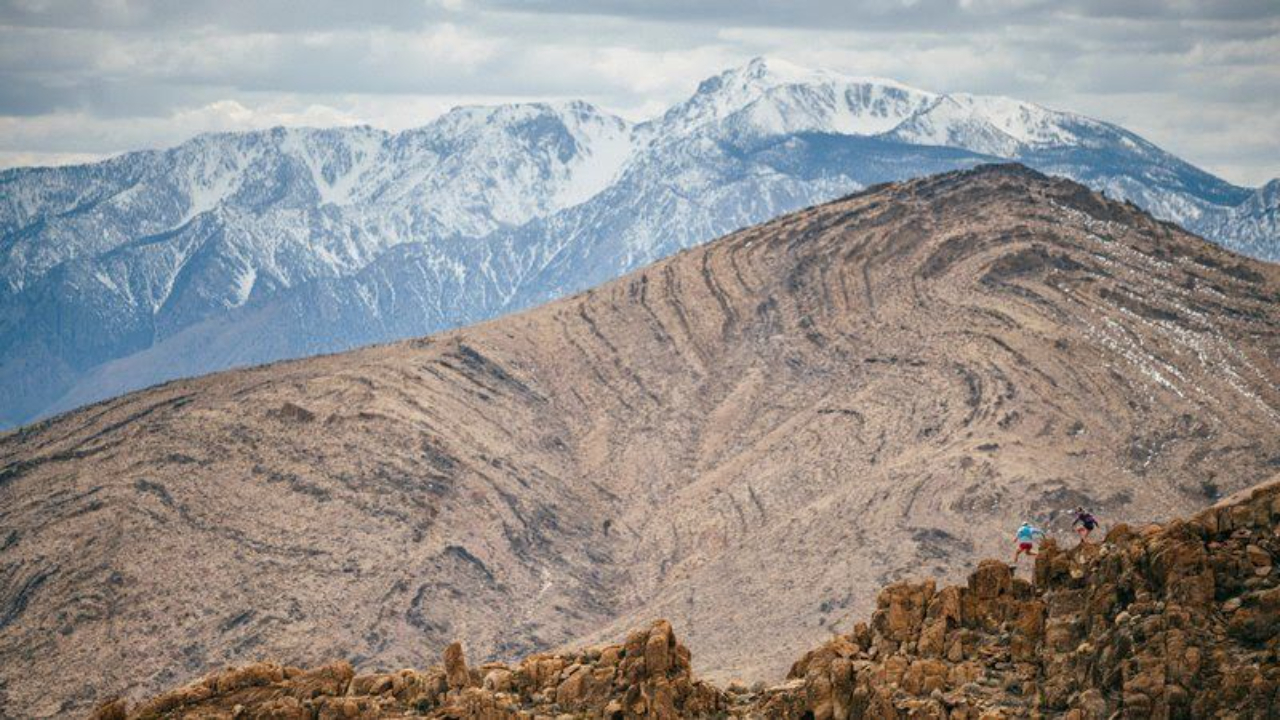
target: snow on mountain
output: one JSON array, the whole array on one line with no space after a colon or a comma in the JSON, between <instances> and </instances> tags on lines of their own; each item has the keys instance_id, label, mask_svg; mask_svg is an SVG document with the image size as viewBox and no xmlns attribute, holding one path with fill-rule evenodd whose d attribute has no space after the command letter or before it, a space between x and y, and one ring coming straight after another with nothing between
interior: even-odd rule
<instances>
[{"instance_id":1,"label":"snow on mountain","mask_svg":"<svg viewBox=\"0 0 1280 720\"><path fill-rule=\"evenodd\" d=\"M810 131L872 136L891 130L933 100L934 95L886 79L848 76L823 70L806 69L786 62L756 58L744 66L726 71L701 83L696 94L644 128L661 137L683 137L709 125L729 120L734 130L766 135Z\"/></svg>"},{"instance_id":2,"label":"snow on mountain","mask_svg":"<svg viewBox=\"0 0 1280 720\"><path fill-rule=\"evenodd\" d=\"M1196 219L1190 226L1206 237L1230 238L1233 248L1241 252L1259 257L1280 259L1280 253L1277 249L1277 240L1280 236L1280 178L1272 180L1254 192L1243 202L1236 206L1223 209L1216 208Z\"/></svg>"},{"instance_id":3,"label":"snow on mountain","mask_svg":"<svg viewBox=\"0 0 1280 720\"><path fill-rule=\"evenodd\" d=\"M1014 157L1025 148L1034 146L1071 143L1076 138L1057 121L1057 114L1034 105L1002 98L984 98L966 95L950 95L940 97L893 129L891 136L900 141L914 144L956 147L1003 157Z\"/></svg>"},{"instance_id":4,"label":"snow on mountain","mask_svg":"<svg viewBox=\"0 0 1280 720\"><path fill-rule=\"evenodd\" d=\"M1276 182L1255 192L1228 184L1114 125L1008 98L926 92L884 79L851 76L759 58L705 80L691 97L650 121L634 124L580 101L458 108L421 127L394 134L372 128L286 129L203 135L168 150L130 153L92 165L0 171L0 419L7 425L175 377L416 335L479 320L578 290L718 235L876 183L1008 158L1078 180L1259 258L1280 258Z\"/></svg>"}]
</instances>

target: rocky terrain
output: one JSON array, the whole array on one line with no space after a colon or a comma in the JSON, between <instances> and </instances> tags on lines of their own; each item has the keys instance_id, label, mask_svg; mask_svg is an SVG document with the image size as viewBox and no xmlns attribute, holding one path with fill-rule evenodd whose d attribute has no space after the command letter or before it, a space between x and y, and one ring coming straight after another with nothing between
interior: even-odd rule
<instances>
[{"instance_id":1,"label":"rocky terrain","mask_svg":"<svg viewBox=\"0 0 1280 720\"><path fill-rule=\"evenodd\" d=\"M317 129L293 128L201 136L168 150L130 153L93 165L0 171L0 429L161 382L235 367L341 350L459 327L580 291L712 238L870 185L1008 159L1103 190L1248 256L1280 259L1279 183L1255 190L1231 185L1116 125L1007 98L934 93L882 79L854 77L759 59L704 80L692 96L651 120L635 124L581 101L458 108L423 126L394 134L366 127Z\"/></svg>"},{"instance_id":2,"label":"rocky terrain","mask_svg":"<svg viewBox=\"0 0 1280 720\"><path fill-rule=\"evenodd\" d=\"M107 701L96 710L95 720L168 718L373 718L424 715L436 718L757 718L827 720L858 718L984 718L1057 717L1085 720L1113 718L1273 718L1280 710L1280 478L1191 518L1142 527L1117 524L1102 543L1063 548L1048 540L1035 561L1033 580L1019 579L1003 561L984 560L963 585L937 588L933 580L900 582L881 591L869 623L860 622L797 660L783 685L721 688L695 679L689 652L665 620L628 634L625 641L566 653L533 655L512 666L494 662L470 668L458 643L445 648L442 664L428 669L356 675L348 662L308 671L267 662L225 670L130 708L125 701Z\"/></svg>"},{"instance_id":3,"label":"rocky terrain","mask_svg":"<svg viewBox=\"0 0 1280 720\"><path fill-rule=\"evenodd\" d=\"M670 619L707 679L752 681L781 677L789 660L875 608L875 589L910 576L955 582L982 557L1007 554L1011 529L1027 518L1064 532L1066 508L1088 504L1106 523L1175 518L1274 475L1280 460L1280 268L1231 253L1078 185L1013 166L994 166L885 186L796 213L685 252L581 295L478 326L409 342L181 381L92 406L0 437L0 707L16 718L75 715L110 694L136 700L231 663L269 657L302 668L345 657L357 670L426 666L456 639L476 663L513 660L540 650L603 644L660 616Z\"/></svg>"}]
</instances>

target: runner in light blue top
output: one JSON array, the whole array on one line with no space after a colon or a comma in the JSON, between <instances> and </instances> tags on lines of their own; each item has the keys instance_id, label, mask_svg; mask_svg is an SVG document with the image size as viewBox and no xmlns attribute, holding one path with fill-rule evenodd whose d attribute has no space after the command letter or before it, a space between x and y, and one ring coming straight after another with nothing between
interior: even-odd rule
<instances>
[{"instance_id":1,"label":"runner in light blue top","mask_svg":"<svg viewBox=\"0 0 1280 720\"><path fill-rule=\"evenodd\" d=\"M1043 531L1033 526L1029 522L1024 522L1018 529L1016 535L1017 549L1015 554L1014 565L1016 566L1021 555L1025 553L1030 556L1035 556L1034 547L1034 543L1037 538L1042 538L1046 535Z\"/></svg>"}]
</instances>

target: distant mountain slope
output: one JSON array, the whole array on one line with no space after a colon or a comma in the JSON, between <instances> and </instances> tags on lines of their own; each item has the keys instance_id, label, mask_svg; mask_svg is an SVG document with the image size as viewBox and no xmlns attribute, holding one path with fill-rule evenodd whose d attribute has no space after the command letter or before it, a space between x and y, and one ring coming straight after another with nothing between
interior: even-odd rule
<instances>
[{"instance_id":1,"label":"distant mountain slope","mask_svg":"<svg viewBox=\"0 0 1280 720\"><path fill-rule=\"evenodd\" d=\"M270 656L304 666L343 656L363 667L421 666L457 638L479 660L608 636L664 616L678 626L707 676L778 677L788 659L827 636L831 623L871 611L874 588L910 574L952 578L977 557L1006 553L1009 529L1028 517L1065 533L1064 510L1085 503L1106 522L1180 515L1274 474L1280 459L1280 267L1237 256L1079 185L1014 166L994 166L887 186L790 215L683 252L576 297L431 338L187 380L108 401L0 437L0 705L23 717L75 712L113 691L138 697L229 663Z\"/></svg>"},{"instance_id":2,"label":"distant mountain slope","mask_svg":"<svg viewBox=\"0 0 1280 720\"><path fill-rule=\"evenodd\" d=\"M420 335L485 319L603 281L730 231L874 184L1007 158L1087 183L1257 258L1280 258L1275 193L1231 186L1114 125L1006 98L928 93L884 79L852 77L757 59L704 81L693 96L653 120L635 125L581 102L457 109L421 128L393 135L369 128L291 129L203 136L170 150L133 153L90 166L0 172L0 423L7 426L176 377Z\"/></svg>"}]
</instances>

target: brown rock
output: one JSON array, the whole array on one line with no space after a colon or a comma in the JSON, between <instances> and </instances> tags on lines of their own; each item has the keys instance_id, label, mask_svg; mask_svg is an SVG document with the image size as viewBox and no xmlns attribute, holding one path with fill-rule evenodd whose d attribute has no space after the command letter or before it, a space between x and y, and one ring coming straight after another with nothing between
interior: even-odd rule
<instances>
[{"instance_id":1,"label":"brown rock","mask_svg":"<svg viewBox=\"0 0 1280 720\"><path fill-rule=\"evenodd\" d=\"M649 687L647 701L649 716L652 720L677 720L681 717L676 707L675 695L669 682L664 678L656 678Z\"/></svg>"},{"instance_id":2,"label":"brown rock","mask_svg":"<svg viewBox=\"0 0 1280 720\"><path fill-rule=\"evenodd\" d=\"M560 683L555 694L556 703L566 708L575 707L583 702L587 695L591 673L584 667L579 666L569 671L567 678Z\"/></svg>"},{"instance_id":3,"label":"brown rock","mask_svg":"<svg viewBox=\"0 0 1280 720\"><path fill-rule=\"evenodd\" d=\"M947 629L947 622L942 619L936 619L926 623L920 634L920 638L917 647L919 654L926 657L941 657L946 650L945 646Z\"/></svg>"},{"instance_id":4,"label":"brown rock","mask_svg":"<svg viewBox=\"0 0 1280 720\"><path fill-rule=\"evenodd\" d=\"M899 642L907 642L916 640L923 623L928 605L934 594L935 583L931 580L921 583L897 583L884 589L877 598L878 609L873 617L872 628L889 639Z\"/></svg>"},{"instance_id":5,"label":"brown rock","mask_svg":"<svg viewBox=\"0 0 1280 720\"><path fill-rule=\"evenodd\" d=\"M650 630L644 649L645 664L649 674L656 676L665 675L671 666L671 653L674 641L670 625L665 621L659 621Z\"/></svg>"},{"instance_id":6,"label":"brown rock","mask_svg":"<svg viewBox=\"0 0 1280 720\"><path fill-rule=\"evenodd\" d=\"M448 686L452 690L459 690L471 686L471 678L461 644L455 641L447 646L443 654L444 668Z\"/></svg>"},{"instance_id":7,"label":"brown rock","mask_svg":"<svg viewBox=\"0 0 1280 720\"><path fill-rule=\"evenodd\" d=\"M204 683L216 692L223 693L242 688L267 685L284 681L284 669L281 665L274 663L257 663L250 665L226 670L207 677Z\"/></svg>"},{"instance_id":8,"label":"brown rock","mask_svg":"<svg viewBox=\"0 0 1280 720\"><path fill-rule=\"evenodd\" d=\"M599 660L599 665L610 666L617 666L621 658L622 646L618 645L609 645L602 649Z\"/></svg>"},{"instance_id":9,"label":"brown rock","mask_svg":"<svg viewBox=\"0 0 1280 720\"><path fill-rule=\"evenodd\" d=\"M354 676L349 685L349 693L356 695L379 695L394 692L396 685L397 675L378 673Z\"/></svg>"},{"instance_id":10,"label":"brown rock","mask_svg":"<svg viewBox=\"0 0 1280 720\"><path fill-rule=\"evenodd\" d=\"M290 679L291 695L300 699L307 699L327 695L334 696L344 694L354 675L353 667L348 663L343 661L304 672L296 677Z\"/></svg>"},{"instance_id":11,"label":"brown rock","mask_svg":"<svg viewBox=\"0 0 1280 720\"><path fill-rule=\"evenodd\" d=\"M1249 561L1256 567L1260 568L1264 567L1268 568L1273 564L1271 555L1267 551L1253 544L1246 546L1246 554Z\"/></svg>"},{"instance_id":12,"label":"brown rock","mask_svg":"<svg viewBox=\"0 0 1280 720\"><path fill-rule=\"evenodd\" d=\"M1046 607L1042 601L1036 600L1032 600L1019 603L1014 608L1011 623L1013 632L1011 650L1015 660L1028 660L1036 657L1039 644L1044 636L1044 630Z\"/></svg>"},{"instance_id":13,"label":"brown rock","mask_svg":"<svg viewBox=\"0 0 1280 720\"><path fill-rule=\"evenodd\" d=\"M488 671L484 677L483 688L493 692L508 692L514 687L513 677L513 673L509 670L505 668L496 668Z\"/></svg>"},{"instance_id":14,"label":"brown rock","mask_svg":"<svg viewBox=\"0 0 1280 720\"><path fill-rule=\"evenodd\" d=\"M1228 625L1228 631L1234 636L1250 642L1261 642L1275 638L1280 632L1280 586L1246 596L1240 609L1233 613Z\"/></svg>"}]
</instances>

